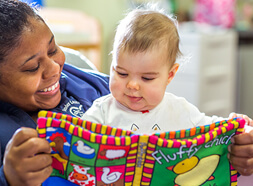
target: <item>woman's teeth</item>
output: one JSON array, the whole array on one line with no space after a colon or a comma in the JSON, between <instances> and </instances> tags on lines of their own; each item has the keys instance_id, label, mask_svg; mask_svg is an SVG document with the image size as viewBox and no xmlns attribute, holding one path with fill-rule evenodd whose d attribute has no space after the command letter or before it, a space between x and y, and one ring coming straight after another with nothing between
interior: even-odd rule
<instances>
[{"instance_id":1,"label":"woman's teeth","mask_svg":"<svg viewBox=\"0 0 253 186\"><path fill-rule=\"evenodd\" d=\"M50 87L46 88L40 91L43 92L49 92L55 90L55 87L56 89L59 83L58 81L57 83Z\"/></svg>"}]
</instances>

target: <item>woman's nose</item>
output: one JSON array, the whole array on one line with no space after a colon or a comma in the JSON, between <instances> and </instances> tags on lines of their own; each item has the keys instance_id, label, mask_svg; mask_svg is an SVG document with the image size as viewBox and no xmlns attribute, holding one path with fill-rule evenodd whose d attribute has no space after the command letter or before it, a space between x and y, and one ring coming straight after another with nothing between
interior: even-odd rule
<instances>
[{"instance_id":1,"label":"woman's nose","mask_svg":"<svg viewBox=\"0 0 253 186\"><path fill-rule=\"evenodd\" d=\"M127 88L130 89L139 90L140 88L140 87L137 81L135 80L130 80L127 84Z\"/></svg>"},{"instance_id":2,"label":"woman's nose","mask_svg":"<svg viewBox=\"0 0 253 186\"><path fill-rule=\"evenodd\" d=\"M46 64L45 69L43 73L43 79L52 78L50 77L58 76L60 72L60 64L56 63L54 60L49 58L45 64L45 66Z\"/></svg>"}]
</instances>

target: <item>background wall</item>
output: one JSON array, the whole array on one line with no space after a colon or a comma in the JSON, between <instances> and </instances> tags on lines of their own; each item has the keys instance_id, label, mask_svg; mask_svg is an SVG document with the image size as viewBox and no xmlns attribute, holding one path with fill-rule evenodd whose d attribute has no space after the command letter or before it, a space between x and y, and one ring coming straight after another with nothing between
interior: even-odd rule
<instances>
[{"instance_id":1,"label":"background wall","mask_svg":"<svg viewBox=\"0 0 253 186\"><path fill-rule=\"evenodd\" d=\"M125 11L129 8L129 4L128 0L70 0L46 0L44 4L48 7L56 7L67 8L75 10L79 10L84 12L89 15L93 16L99 20L102 26L102 70L100 71L107 73L109 72L109 65L111 61L111 56L110 58L109 54L112 49L112 46L114 34L114 32L119 20L123 18L124 14Z\"/></svg>"},{"instance_id":2,"label":"background wall","mask_svg":"<svg viewBox=\"0 0 253 186\"><path fill-rule=\"evenodd\" d=\"M113 40L115 32L116 27L119 21L123 18L125 13L132 7L144 2L148 2L151 0L71 0L73 1L67 0L44 0L43 5L46 7L55 7L66 8L74 10L78 10L83 12L96 18L100 21L102 29L102 67L101 71L105 73L109 73L109 69L111 61L111 57L110 53L112 49ZM185 0L177 0L177 4L180 5L180 9L183 13L187 8L187 7L191 6L193 0L187 0L185 3ZM171 5L172 0L152 0L152 2L157 2L161 4L164 8L169 10ZM34 0L29 0L32 1Z\"/></svg>"}]
</instances>

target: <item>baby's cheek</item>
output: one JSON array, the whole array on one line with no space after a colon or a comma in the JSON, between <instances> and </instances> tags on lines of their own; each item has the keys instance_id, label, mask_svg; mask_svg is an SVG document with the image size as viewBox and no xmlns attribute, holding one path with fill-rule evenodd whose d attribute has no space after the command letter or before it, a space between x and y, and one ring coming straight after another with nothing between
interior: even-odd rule
<instances>
[{"instance_id":1,"label":"baby's cheek","mask_svg":"<svg viewBox=\"0 0 253 186\"><path fill-rule=\"evenodd\" d=\"M110 81L109 87L111 92L123 91L122 90L123 84L117 79L114 78L111 80Z\"/></svg>"},{"instance_id":2,"label":"baby's cheek","mask_svg":"<svg viewBox=\"0 0 253 186\"><path fill-rule=\"evenodd\" d=\"M147 99L149 103L153 105L158 105L162 100L164 96L164 91L160 90L156 90L154 87L154 89L150 89L152 90L146 92L146 101Z\"/></svg>"}]
</instances>

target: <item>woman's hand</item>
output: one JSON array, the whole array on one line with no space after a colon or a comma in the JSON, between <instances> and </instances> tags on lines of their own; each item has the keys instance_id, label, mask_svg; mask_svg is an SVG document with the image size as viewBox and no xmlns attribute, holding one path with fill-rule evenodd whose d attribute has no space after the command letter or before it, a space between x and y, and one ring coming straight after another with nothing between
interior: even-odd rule
<instances>
[{"instance_id":1,"label":"woman's hand","mask_svg":"<svg viewBox=\"0 0 253 186\"><path fill-rule=\"evenodd\" d=\"M229 145L228 149L229 153L228 154L228 158L233 166L241 175L248 176L252 174L253 172L253 130L252 130L248 133L244 133L236 135L231 139L232 144Z\"/></svg>"},{"instance_id":2,"label":"woman's hand","mask_svg":"<svg viewBox=\"0 0 253 186\"><path fill-rule=\"evenodd\" d=\"M6 147L3 164L4 168L4 173L8 182L12 186L36 186L41 184L44 180L48 178L52 171L51 162L52 164L52 159L50 155L50 148L49 144L46 140L39 138L36 130L29 128L19 128L15 133L12 138L9 142Z\"/></svg>"},{"instance_id":3,"label":"woman's hand","mask_svg":"<svg viewBox=\"0 0 253 186\"><path fill-rule=\"evenodd\" d=\"M253 120L246 115L234 113L229 114L229 118L242 117L245 121L247 126L244 127L250 132L245 132L241 134L235 135L231 140L232 144L229 145L228 150L229 151L228 156L229 159L234 168L242 175L247 176L253 174L253 130L250 129L250 125L252 128L253 124Z\"/></svg>"}]
</instances>

